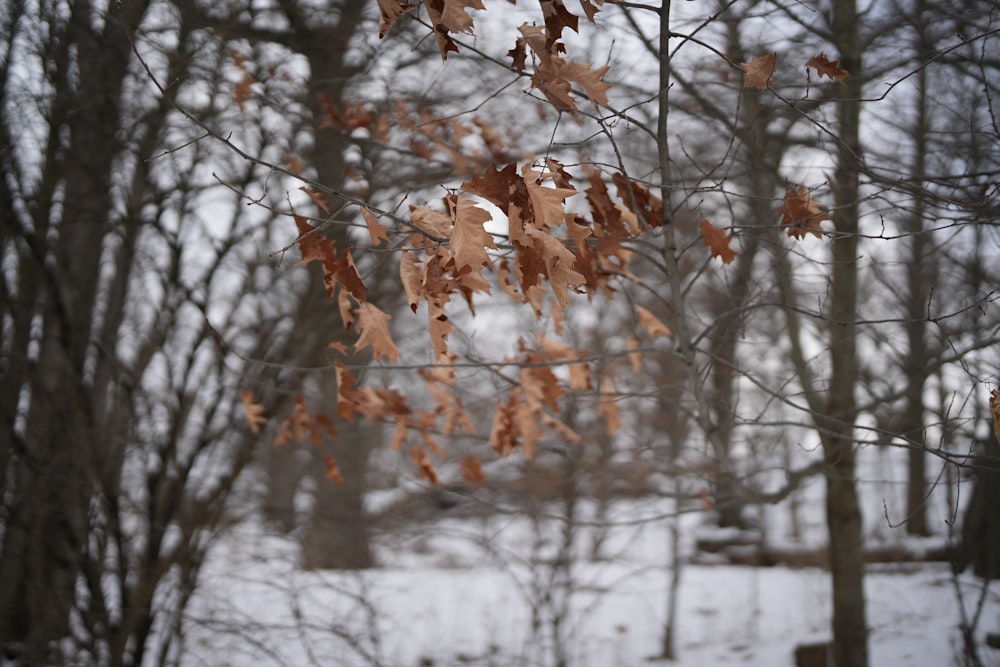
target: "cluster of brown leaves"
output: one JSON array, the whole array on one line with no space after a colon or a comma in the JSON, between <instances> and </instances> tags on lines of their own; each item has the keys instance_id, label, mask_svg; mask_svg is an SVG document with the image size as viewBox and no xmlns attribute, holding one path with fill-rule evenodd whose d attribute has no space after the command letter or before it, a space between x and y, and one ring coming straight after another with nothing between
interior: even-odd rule
<instances>
[{"instance_id":1,"label":"cluster of brown leaves","mask_svg":"<svg viewBox=\"0 0 1000 667\"><path fill-rule=\"evenodd\" d=\"M768 54L755 57L748 63L740 63L739 67L744 71L744 87L757 89L764 92L771 83L772 78L776 68L776 54ZM850 75L849 71L840 67L838 61L830 61L823 52L807 60L805 66L816 70L820 77L826 76L843 84L845 79Z\"/></svg>"},{"instance_id":2,"label":"cluster of brown leaves","mask_svg":"<svg viewBox=\"0 0 1000 667\"><path fill-rule=\"evenodd\" d=\"M612 86L602 80L609 68L605 66L595 68L583 63L568 61L560 55L565 49L559 40L563 27L576 28L576 22L550 22L547 18L545 27L524 24L519 29L523 35L516 40L515 47L506 54L512 58L512 68L521 71L525 69L527 57L526 45L537 58L537 65L531 79L532 86L542 92L550 102L562 109L575 110L577 106L571 92L574 83L582 88L589 99L598 104L608 105L607 90ZM551 3L563 9L561 1Z\"/></svg>"},{"instance_id":3,"label":"cluster of brown leaves","mask_svg":"<svg viewBox=\"0 0 1000 667\"><path fill-rule=\"evenodd\" d=\"M322 130L330 129L347 133L362 129L367 132L369 140L385 146L406 144L412 153L427 164L438 164L460 175L468 177L483 170L487 164L508 161L516 148L482 115L440 116L429 106L410 101L399 100L383 108L377 107L368 101L350 100L335 103L328 94L321 92L316 96L323 113L318 128Z\"/></svg>"},{"instance_id":4,"label":"cluster of brown leaves","mask_svg":"<svg viewBox=\"0 0 1000 667\"><path fill-rule=\"evenodd\" d=\"M477 117L436 117L430 109L401 102L386 110L365 101L348 100L336 103L320 94L320 128L349 133L362 130L379 143L399 145L397 131L405 134L410 151L425 162L442 164L469 179L434 207L410 205L409 233L400 242L400 280L413 313L425 305L433 362L419 372L425 384L419 408L392 387L363 384L345 363L337 362L336 412L332 418L296 396L292 411L278 426L274 444L305 443L319 447L324 436L335 437L334 419L392 424L392 448L408 448L415 467L434 485L440 481L434 461L448 458L439 438L477 432L455 386L455 356L447 342L454 329L446 311L450 303L461 300L475 316L474 295L491 293L491 283L482 272L495 271L500 290L541 316L548 304L557 337L565 324L563 313L572 293L613 293L612 278L640 279L629 272L629 241L667 220L662 202L646 185L617 172L609 176L590 168L579 181L556 159L522 163L509 162L513 148L487 120ZM613 371L607 371L596 381L586 352L539 333L532 345L520 340L516 354L503 362L514 388L497 404L488 440L493 450L503 457L519 450L531 458L547 428L572 443L581 437L558 418L560 401L570 392L597 392L595 413L610 434L622 427ZM608 105L607 68L569 61L562 39L564 29L578 30L579 18L567 10L562 0L539 0L545 25L522 25L509 55L512 69L524 72L532 55L531 85L561 110L575 111L580 93L596 104ZM366 284L354 261L353 248L340 248L304 217L295 216L303 264L320 264L329 299L336 302L346 329L357 333L353 352L369 349L375 361L397 362L401 355L390 330L391 316L369 301ZM422 5L426 9L442 58L459 49L451 35L474 33L474 19L469 10L485 10L482 0L379 0L381 37L402 17ZM820 236L827 213L802 186L787 191L778 214L791 237ZM731 234L704 218L699 225L705 247L726 266L736 257ZM767 91L777 67L776 53L741 62L745 87ZM244 77L234 85L234 96L241 111L252 95L253 77L246 57L233 55ZM669 328L648 309L635 305L638 325L652 338L672 335ZM248 389L240 395L251 431L260 433L269 420ZM373 247L388 245L389 231L372 211L359 211ZM849 72L820 53L805 65L842 84ZM482 466L474 456L461 461L462 475L476 488L484 482ZM323 191L301 187L320 210L331 213ZM343 482L337 461L324 454L327 477L338 484ZM579 0L586 18L593 21L604 0ZM585 194L585 213L567 212L567 200ZM638 342L630 336L628 360L639 373ZM290 171L300 175L306 167L297 157L287 156ZM496 220L481 204L484 200L497 208L506 220ZM1000 393L990 397L995 417L1000 423ZM470 150L469 137L476 137L482 148ZM344 345L330 344L346 356Z\"/></svg>"}]
</instances>

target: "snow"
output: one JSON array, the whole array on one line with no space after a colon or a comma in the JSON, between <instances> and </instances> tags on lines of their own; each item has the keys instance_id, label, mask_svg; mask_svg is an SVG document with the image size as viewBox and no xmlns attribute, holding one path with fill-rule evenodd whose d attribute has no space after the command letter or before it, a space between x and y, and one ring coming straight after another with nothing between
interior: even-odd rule
<instances>
[{"instance_id":1,"label":"snow","mask_svg":"<svg viewBox=\"0 0 1000 667\"><path fill-rule=\"evenodd\" d=\"M649 660L659 653L669 580L669 521L656 501L617 501L611 512L613 522L596 561L585 556L594 526L577 526L570 578L561 580L556 558L563 525L554 506L548 519L534 523L522 515L504 514L475 518L452 518L411 526L408 533L381 535L376 542L381 568L360 572L301 572L297 567L297 548L291 539L270 535L251 522L222 541L206 564L201 586L189 610L185 665L390 665L394 666L493 665L556 665L557 646L563 647L569 667L590 667L671 664L683 667L710 665L793 665L795 645L829 640L831 598L828 572L817 569L762 568L682 563L675 663ZM871 567L867 580L871 665L955 665L960 643L956 580L943 562ZM1000 601L992 592L986 599L981 632L997 629ZM981 588L981 582L966 573L958 578L970 614ZM1000 663L1000 654L986 654L985 664ZM565 614L560 606L571 589ZM682 518L688 523L700 520L693 515Z\"/></svg>"}]
</instances>

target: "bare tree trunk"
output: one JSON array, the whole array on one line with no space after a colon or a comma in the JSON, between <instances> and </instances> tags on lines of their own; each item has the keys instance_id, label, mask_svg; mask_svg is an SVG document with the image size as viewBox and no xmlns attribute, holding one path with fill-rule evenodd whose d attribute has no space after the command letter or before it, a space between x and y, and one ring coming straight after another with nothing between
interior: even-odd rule
<instances>
[{"instance_id":1,"label":"bare tree trunk","mask_svg":"<svg viewBox=\"0 0 1000 667\"><path fill-rule=\"evenodd\" d=\"M930 251L932 240L925 231L926 204L924 194L929 125L928 102L928 70L921 67L916 74L916 122L911 131L914 154L910 170L914 188L912 208L907 225L909 234L910 256L907 266L907 293L905 299L906 330L908 350L904 368L906 381L905 402L898 430L909 442L906 514L906 529L908 534L921 536L930 534L925 503L927 494L924 413L924 390L931 372L932 352L928 349L926 312L929 307L928 301L937 275L935 259ZM922 63L931 57L932 47L929 42L927 9L923 0L918 0L913 9L917 29L915 63Z\"/></svg>"},{"instance_id":2,"label":"bare tree trunk","mask_svg":"<svg viewBox=\"0 0 1000 667\"><path fill-rule=\"evenodd\" d=\"M837 667L865 667L868 663L868 635L864 589L863 525L856 484L854 430L857 413L855 390L858 375L857 334L858 290L858 204L860 140L859 130L862 89L861 49L857 8L854 0L833 3L832 33L841 65L851 73L846 85L837 87L837 164L833 182L835 207L831 215L836 232L832 242L832 268L829 319L831 370L825 417L818 420L826 463L825 473L827 488L826 507L833 592L833 652Z\"/></svg>"},{"instance_id":3,"label":"bare tree trunk","mask_svg":"<svg viewBox=\"0 0 1000 667\"><path fill-rule=\"evenodd\" d=\"M5 525L0 568L0 637L22 644L21 660L42 663L59 659L53 642L66 636L85 542L93 478L93 463L107 443L98 437L100 417L96 414L93 370L95 305L107 227L107 212L113 208L111 183L118 141L121 93L129 60L129 45L120 23L110 20L95 29L90 18L94 8L89 0L75 2L60 41L53 41L53 64L66 70L56 74L53 109L57 117L72 106L73 111L58 128L65 135L50 134L46 167L48 176L32 214L39 223L25 236L34 257L20 266L44 272L40 282L29 281L19 287L23 310L42 323L36 365L26 376L8 378L5 402L29 385L30 403L22 435L9 420L4 431L18 441L4 471L10 505ZM129 30L138 25L148 3L135 2L122 9L122 19ZM51 208L55 199L45 200L59 184L62 188L57 211ZM57 240L50 248L44 235L53 221ZM12 356L27 355L27 348L10 351ZM22 332L15 336L22 343L31 338ZM4 407L9 416L17 401Z\"/></svg>"}]
</instances>

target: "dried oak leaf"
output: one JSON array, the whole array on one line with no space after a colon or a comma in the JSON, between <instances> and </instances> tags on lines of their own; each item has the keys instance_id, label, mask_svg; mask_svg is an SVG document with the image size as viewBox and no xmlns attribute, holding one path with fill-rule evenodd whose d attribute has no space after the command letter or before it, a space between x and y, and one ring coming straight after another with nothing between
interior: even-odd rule
<instances>
[{"instance_id":1,"label":"dried oak leaf","mask_svg":"<svg viewBox=\"0 0 1000 667\"><path fill-rule=\"evenodd\" d=\"M298 188L307 194L324 212L324 213L330 214L330 209L328 200L325 194L322 192L306 186L302 186Z\"/></svg>"},{"instance_id":2,"label":"dried oak leaf","mask_svg":"<svg viewBox=\"0 0 1000 667\"><path fill-rule=\"evenodd\" d=\"M651 338L671 335L670 329L650 311L645 307L636 304L633 307L639 319L639 323L647 332Z\"/></svg>"},{"instance_id":3,"label":"dried oak leaf","mask_svg":"<svg viewBox=\"0 0 1000 667\"><path fill-rule=\"evenodd\" d=\"M474 490L478 490L482 487L485 480L485 476L481 464L478 459L470 455L463 460L461 464L461 470L464 478Z\"/></svg>"},{"instance_id":4,"label":"dried oak leaf","mask_svg":"<svg viewBox=\"0 0 1000 667\"><path fill-rule=\"evenodd\" d=\"M298 243L302 258L301 264L306 265L313 261L319 261L325 264L335 260L335 246L332 240L326 238L319 234L315 233L315 228L311 225L302 216L293 216L299 234Z\"/></svg>"},{"instance_id":5,"label":"dried oak leaf","mask_svg":"<svg viewBox=\"0 0 1000 667\"><path fill-rule=\"evenodd\" d=\"M258 82L244 69L242 77L239 81L234 84L234 97L241 112L244 112L245 103L252 98L253 94L252 85Z\"/></svg>"},{"instance_id":6,"label":"dried oak leaf","mask_svg":"<svg viewBox=\"0 0 1000 667\"><path fill-rule=\"evenodd\" d=\"M344 481L340 471L339 466L334 458L329 455L324 453L325 471L325 477L339 486L343 485Z\"/></svg>"},{"instance_id":7,"label":"dried oak leaf","mask_svg":"<svg viewBox=\"0 0 1000 667\"><path fill-rule=\"evenodd\" d=\"M264 407L254 401L252 393L249 389L244 389L240 391L240 396L246 418L253 433L259 433L262 426L268 421L264 414Z\"/></svg>"},{"instance_id":8,"label":"dried oak leaf","mask_svg":"<svg viewBox=\"0 0 1000 667\"><path fill-rule=\"evenodd\" d=\"M779 211L782 225L788 226L788 235L794 238L804 238L810 233L818 237L822 237L822 221L829 220L829 216L819 203L813 199L807 189L803 186L799 186L796 190L787 189L783 204Z\"/></svg>"},{"instance_id":9,"label":"dried oak leaf","mask_svg":"<svg viewBox=\"0 0 1000 667\"><path fill-rule=\"evenodd\" d=\"M359 303L356 327L360 335L354 346L356 352L371 345L375 360L384 357L393 362L399 360L400 352L391 338L388 326L391 316L385 313L369 302Z\"/></svg>"},{"instance_id":10,"label":"dried oak leaf","mask_svg":"<svg viewBox=\"0 0 1000 667\"><path fill-rule=\"evenodd\" d=\"M484 223L491 221L491 215L485 210L477 206L473 200L463 196L458 196L449 202L449 207L453 209L454 225L449 245L455 262L456 272L468 267L475 271L491 264L486 248L497 249L496 245L491 234L484 229Z\"/></svg>"},{"instance_id":11,"label":"dried oak leaf","mask_svg":"<svg viewBox=\"0 0 1000 667\"><path fill-rule=\"evenodd\" d=\"M377 246L388 240L388 230L382 225L378 223L374 214L366 208L361 208L361 212L369 234L372 245Z\"/></svg>"},{"instance_id":12,"label":"dried oak leaf","mask_svg":"<svg viewBox=\"0 0 1000 667\"><path fill-rule=\"evenodd\" d=\"M418 260L415 250L410 248L404 248L400 258L400 277L409 306L414 313L416 313L421 296L424 292L422 276L422 272L418 264Z\"/></svg>"},{"instance_id":13,"label":"dried oak leaf","mask_svg":"<svg viewBox=\"0 0 1000 667\"><path fill-rule=\"evenodd\" d=\"M324 265L326 272L325 280L329 288L333 287L331 281L338 283L353 297L359 302L363 302L366 298L367 288L349 250L345 249L343 253L332 262Z\"/></svg>"},{"instance_id":14,"label":"dried oak leaf","mask_svg":"<svg viewBox=\"0 0 1000 667\"><path fill-rule=\"evenodd\" d=\"M425 450L420 446L413 446L411 450L411 455L414 461L420 469L423 475L432 485L437 486L439 482L436 471Z\"/></svg>"},{"instance_id":15,"label":"dried oak leaf","mask_svg":"<svg viewBox=\"0 0 1000 667\"><path fill-rule=\"evenodd\" d=\"M596 410L596 415L604 420L607 434L612 436L620 429L622 424L620 412L617 401L618 399L612 378L606 374L602 379L600 385L600 394Z\"/></svg>"},{"instance_id":16,"label":"dried oak leaf","mask_svg":"<svg viewBox=\"0 0 1000 667\"><path fill-rule=\"evenodd\" d=\"M512 59L511 68L517 71L523 72L526 64L526 44L524 38L517 38L514 47L505 54Z\"/></svg>"},{"instance_id":17,"label":"dried oak leaf","mask_svg":"<svg viewBox=\"0 0 1000 667\"><path fill-rule=\"evenodd\" d=\"M464 33L473 33L473 20L466 10L471 9L486 9L480 0L427 0L424 5L434 29L442 59L446 59L449 51L458 52L458 47L450 37L449 32Z\"/></svg>"},{"instance_id":18,"label":"dried oak leaf","mask_svg":"<svg viewBox=\"0 0 1000 667\"><path fill-rule=\"evenodd\" d=\"M562 0L540 0L544 20L549 39L553 42L561 38L563 29L568 28L578 33L578 17L567 10L564 5Z\"/></svg>"},{"instance_id":19,"label":"dried oak leaf","mask_svg":"<svg viewBox=\"0 0 1000 667\"><path fill-rule=\"evenodd\" d=\"M736 250L731 249L730 244L732 240L732 236L728 234L721 228L715 226L706 219L700 220L700 228L703 239L704 245L711 249L713 258L717 257L722 259L723 263L727 264L731 263L737 254Z\"/></svg>"},{"instance_id":20,"label":"dried oak leaf","mask_svg":"<svg viewBox=\"0 0 1000 667\"><path fill-rule=\"evenodd\" d=\"M850 74L847 70L840 67L838 59L830 62L824 52L812 57L806 64L806 67L810 67L815 68L819 76L825 75L839 82L843 85L846 85L844 81Z\"/></svg>"},{"instance_id":21,"label":"dried oak leaf","mask_svg":"<svg viewBox=\"0 0 1000 667\"><path fill-rule=\"evenodd\" d=\"M380 11L380 24L379 37L383 38L388 31L396 21L406 13L416 8L417 4L412 5L398 0L377 0Z\"/></svg>"},{"instance_id":22,"label":"dried oak leaf","mask_svg":"<svg viewBox=\"0 0 1000 667\"><path fill-rule=\"evenodd\" d=\"M776 54L770 54L755 57L748 63L742 63L738 66L744 71L744 87L751 88L755 88L762 91L766 90L770 82L776 66Z\"/></svg>"}]
</instances>

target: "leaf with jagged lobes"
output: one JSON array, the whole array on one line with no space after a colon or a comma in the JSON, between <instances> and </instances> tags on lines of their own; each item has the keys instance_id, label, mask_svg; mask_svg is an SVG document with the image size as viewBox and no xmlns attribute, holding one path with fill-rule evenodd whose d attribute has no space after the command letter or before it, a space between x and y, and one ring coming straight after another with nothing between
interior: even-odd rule
<instances>
[{"instance_id":1,"label":"leaf with jagged lobes","mask_svg":"<svg viewBox=\"0 0 1000 667\"><path fill-rule=\"evenodd\" d=\"M355 352L371 345L373 352L373 356L378 359L384 356L390 361L397 361L400 356L400 352L391 337L388 326L391 316L385 313L369 302L359 303L356 327L361 334L355 344Z\"/></svg>"},{"instance_id":2,"label":"leaf with jagged lobes","mask_svg":"<svg viewBox=\"0 0 1000 667\"><path fill-rule=\"evenodd\" d=\"M811 67L815 69L820 77L826 76L837 81L843 85L846 85L845 80L850 74L848 70L841 68L838 60L830 61L823 52L818 55L812 57L806 64L806 68Z\"/></svg>"},{"instance_id":3,"label":"leaf with jagged lobes","mask_svg":"<svg viewBox=\"0 0 1000 667\"><path fill-rule=\"evenodd\" d=\"M724 229L717 227L706 219L702 219L700 223L700 228L703 239L704 245L711 249L712 258L721 258L724 264L730 264L738 253L730 247L732 236L726 233Z\"/></svg>"},{"instance_id":4,"label":"leaf with jagged lobes","mask_svg":"<svg viewBox=\"0 0 1000 667\"><path fill-rule=\"evenodd\" d=\"M815 200L804 186L800 186L796 189L787 189L783 204L779 211L782 225L786 226L788 235L794 238L804 238L809 234L822 238L822 221L830 219L828 214L823 208L821 204Z\"/></svg>"}]
</instances>

